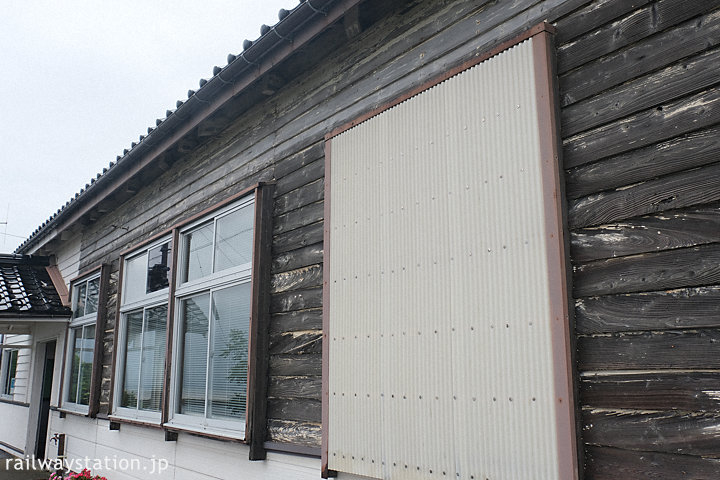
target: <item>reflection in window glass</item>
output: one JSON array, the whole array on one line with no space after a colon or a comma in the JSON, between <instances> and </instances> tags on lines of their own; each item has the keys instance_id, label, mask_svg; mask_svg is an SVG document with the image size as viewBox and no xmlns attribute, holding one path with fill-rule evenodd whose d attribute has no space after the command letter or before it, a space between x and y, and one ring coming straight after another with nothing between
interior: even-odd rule
<instances>
[{"instance_id":1,"label":"reflection in window glass","mask_svg":"<svg viewBox=\"0 0 720 480\"><path fill-rule=\"evenodd\" d=\"M190 281L207 276L212 273L212 253L213 223L209 223L190 232L185 235L185 244L184 261L185 269L183 277L183 281Z\"/></svg>"},{"instance_id":2,"label":"reflection in window glass","mask_svg":"<svg viewBox=\"0 0 720 480\"><path fill-rule=\"evenodd\" d=\"M145 255L140 255L126 260L123 273L124 278L122 295L124 304L135 302L143 298L146 294L147 264L147 259Z\"/></svg>"},{"instance_id":3,"label":"reflection in window glass","mask_svg":"<svg viewBox=\"0 0 720 480\"><path fill-rule=\"evenodd\" d=\"M253 209L248 206L217 219L215 247L215 264L214 273L229 268L251 262L252 248L253 224Z\"/></svg>"},{"instance_id":4,"label":"reflection in window glass","mask_svg":"<svg viewBox=\"0 0 720 480\"><path fill-rule=\"evenodd\" d=\"M143 313L141 311L131 313L125 316L126 324L125 355L124 375L121 402L122 407L136 408L137 402L141 352Z\"/></svg>"},{"instance_id":5,"label":"reflection in window glass","mask_svg":"<svg viewBox=\"0 0 720 480\"><path fill-rule=\"evenodd\" d=\"M85 309L86 297L87 283L83 282L76 286L74 290L75 307L74 311L73 318L77 318L85 316Z\"/></svg>"},{"instance_id":6,"label":"reflection in window glass","mask_svg":"<svg viewBox=\"0 0 720 480\"><path fill-rule=\"evenodd\" d=\"M98 305L99 289L99 285L100 281L99 277L88 281L87 284L87 294L85 308L85 315L97 312Z\"/></svg>"},{"instance_id":7,"label":"reflection in window glass","mask_svg":"<svg viewBox=\"0 0 720 480\"><path fill-rule=\"evenodd\" d=\"M178 412L183 414L203 416L205 412L206 375L209 321L209 294L201 294L182 301L181 307L182 343L182 350L180 354L182 361L182 368L180 372L180 399L178 407Z\"/></svg>"},{"instance_id":8,"label":"reflection in window glass","mask_svg":"<svg viewBox=\"0 0 720 480\"><path fill-rule=\"evenodd\" d=\"M212 296L212 351L210 371L209 404L208 418L244 418L246 405L247 383L249 322L250 312L250 283L215 291Z\"/></svg>"},{"instance_id":9,"label":"reflection in window glass","mask_svg":"<svg viewBox=\"0 0 720 480\"><path fill-rule=\"evenodd\" d=\"M148 251L148 264L147 283L146 294L160 290L169 286L168 274L169 270L169 261L171 257L171 248L169 243L166 243L153 248Z\"/></svg>"},{"instance_id":10,"label":"reflection in window glass","mask_svg":"<svg viewBox=\"0 0 720 480\"><path fill-rule=\"evenodd\" d=\"M95 324L71 329L71 368L67 398L68 402L84 405L89 405L90 388L94 347L95 331Z\"/></svg>"},{"instance_id":11,"label":"reflection in window glass","mask_svg":"<svg viewBox=\"0 0 720 480\"><path fill-rule=\"evenodd\" d=\"M167 304L139 311L130 313L125 316L126 325L125 354L125 361L121 405L127 408L151 411L160 411L162 395L164 366L166 346L166 330Z\"/></svg>"},{"instance_id":12,"label":"reflection in window glass","mask_svg":"<svg viewBox=\"0 0 720 480\"><path fill-rule=\"evenodd\" d=\"M162 398L166 344L166 333L167 305L146 309L142 345L142 357L138 408L141 410L160 411Z\"/></svg>"}]
</instances>

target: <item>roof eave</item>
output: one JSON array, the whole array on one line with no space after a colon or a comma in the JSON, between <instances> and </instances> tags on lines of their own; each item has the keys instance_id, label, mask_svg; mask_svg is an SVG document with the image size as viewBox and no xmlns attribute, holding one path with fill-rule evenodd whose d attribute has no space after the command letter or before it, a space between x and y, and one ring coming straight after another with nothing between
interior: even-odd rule
<instances>
[{"instance_id":1,"label":"roof eave","mask_svg":"<svg viewBox=\"0 0 720 480\"><path fill-rule=\"evenodd\" d=\"M45 222L15 250L15 254L25 254L37 250L85 216L105 198L123 186L128 180L151 164L161 155L224 105L337 21L351 8L363 0L315 0L311 3L305 0L210 79L197 92L190 92L189 98L182 103L153 129L113 164L83 189L69 202Z\"/></svg>"}]
</instances>

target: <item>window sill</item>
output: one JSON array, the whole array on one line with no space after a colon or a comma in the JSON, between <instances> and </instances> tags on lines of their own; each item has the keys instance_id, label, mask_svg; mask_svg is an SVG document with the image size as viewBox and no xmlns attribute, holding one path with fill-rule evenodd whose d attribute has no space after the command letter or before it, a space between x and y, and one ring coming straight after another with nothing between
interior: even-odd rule
<instances>
[{"instance_id":1,"label":"window sill","mask_svg":"<svg viewBox=\"0 0 720 480\"><path fill-rule=\"evenodd\" d=\"M18 406L25 407L29 407L29 403L21 402L13 400L11 396L0 396L0 403L3 403Z\"/></svg>"},{"instance_id":2,"label":"window sill","mask_svg":"<svg viewBox=\"0 0 720 480\"><path fill-rule=\"evenodd\" d=\"M109 421L118 423L151 428L157 429L161 429L164 427L158 422L154 422L150 420L135 419L131 419L121 416L111 415L107 417Z\"/></svg>"},{"instance_id":3,"label":"window sill","mask_svg":"<svg viewBox=\"0 0 720 480\"><path fill-rule=\"evenodd\" d=\"M60 407L53 409L63 414L68 415L66 414L82 417L89 418L89 411L84 411L71 409Z\"/></svg>"},{"instance_id":4,"label":"window sill","mask_svg":"<svg viewBox=\"0 0 720 480\"><path fill-rule=\"evenodd\" d=\"M218 429L213 430L209 429L195 428L191 426L172 423L166 423L162 425L165 430L180 433L185 433L206 438L207 438L229 442L242 443L246 443L243 432L243 437L234 436L231 434Z\"/></svg>"}]
</instances>

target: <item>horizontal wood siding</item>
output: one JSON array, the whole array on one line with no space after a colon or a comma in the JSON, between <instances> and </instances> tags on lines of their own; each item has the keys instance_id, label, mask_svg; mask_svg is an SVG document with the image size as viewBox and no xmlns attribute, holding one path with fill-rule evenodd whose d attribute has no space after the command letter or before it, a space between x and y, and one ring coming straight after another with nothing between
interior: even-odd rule
<instances>
[{"instance_id":1,"label":"horizontal wood siding","mask_svg":"<svg viewBox=\"0 0 720 480\"><path fill-rule=\"evenodd\" d=\"M717 478L720 467L720 421L717 388L720 374L720 226L720 78L717 67L720 57L720 0L652 1L596 0L557 20L557 48L564 161L572 262L582 435L585 446L585 479L647 478Z\"/></svg>"},{"instance_id":2,"label":"horizontal wood siding","mask_svg":"<svg viewBox=\"0 0 720 480\"><path fill-rule=\"evenodd\" d=\"M320 444L320 409L324 162L324 135L368 112L548 18L559 18L587 4L587 0L532 0L521 2L498 2L483 0L456 2L444 0L396 1L367 0L358 7L363 31L349 40L343 28L331 27L304 50L277 69L287 83L270 97L256 93L259 102L234 98L236 108L226 109L227 126L210 139L192 139L166 156L156 175L139 179L124 192L115 193L118 207L89 221L82 232L80 269L106 262L111 265L100 412L107 413L110 407L112 342L117 304L118 254L259 181L276 181L274 196L269 341L268 441L319 448Z\"/></svg>"}]
</instances>

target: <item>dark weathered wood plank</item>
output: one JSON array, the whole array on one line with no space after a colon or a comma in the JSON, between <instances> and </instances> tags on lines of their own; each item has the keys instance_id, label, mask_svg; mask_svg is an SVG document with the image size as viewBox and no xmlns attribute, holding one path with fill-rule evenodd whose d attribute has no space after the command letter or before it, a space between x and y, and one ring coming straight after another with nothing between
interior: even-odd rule
<instances>
[{"instance_id":1,"label":"dark weathered wood plank","mask_svg":"<svg viewBox=\"0 0 720 480\"><path fill-rule=\"evenodd\" d=\"M616 334L590 337L582 336L577 340L578 362L580 371L636 370L661 369L680 369L684 370L703 369L720 369L720 329L707 329L706 330L676 331Z\"/></svg>"},{"instance_id":2,"label":"dark weathered wood plank","mask_svg":"<svg viewBox=\"0 0 720 480\"><path fill-rule=\"evenodd\" d=\"M720 61L720 50L716 49L688 60L684 60L653 74L639 78L621 85L611 90L564 108L561 113L562 135L566 137L618 119L648 108L668 102L680 97L712 87L720 81L717 74L716 67Z\"/></svg>"},{"instance_id":3,"label":"dark weathered wood plank","mask_svg":"<svg viewBox=\"0 0 720 480\"><path fill-rule=\"evenodd\" d=\"M716 480L720 471L720 460L690 455L681 455L662 453L630 450L607 447L587 446L585 458L585 478L595 480L677 480L682 479L705 480Z\"/></svg>"},{"instance_id":4,"label":"dark weathered wood plank","mask_svg":"<svg viewBox=\"0 0 720 480\"><path fill-rule=\"evenodd\" d=\"M673 412L645 413L624 411L584 410L583 415L583 437L586 444L608 446L628 449L704 456L714 458L720 457L718 445L720 441L720 416L707 414L682 415Z\"/></svg>"},{"instance_id":5,"label":"dark weathered wood plank","mask_svg":"<svg viewBox=\"0 0 720 480\"><path fill-rule=\"evenodd\" d=\"M270 355L269 368L270 375L281 376L317 376L321 375L322 362L320 354L306 354L302 355Z\"/></svg>"},{"instance_id":6,"label":"dark weathered wood plank","mask_svg":"<svg viewBox=\"0 0 720 480\"><path fill-rule=\"evenodd\" d=\"M318 331L312 331L308 332L291 332L273 336L270 343L269 351L271 355L288 354L298 355L305 354L314 354L321 353L322 337L322 333Z\"/></svg>"},{"instance_id":7,"label":"dark weathered wood plank","mask_svg":"<svg viewBox=\"0 0 720 480\"><path fill-rule=\"evenodd\" d=\"M316 223L292 230L274 237L273 238L272 246L273 254L276 255L311 245L318 244L322 245L323 237L323 222L316 222Z\"/></svg>"},{"instance_id":8,"label":"dark weathered wood plank","mask_svg":"<svg viewBox=\"0 0 720 480\"><path fill-rule=\"evenodd\" d=\"M273 419L269 419L267 428L268 440L281 443L289 443L314 447L320 447L321 439L321 426L319 423L301 422L292 422Z\"/></svg>"},{"instance_id":9,"label":"dark weathered wood plank","mask_svg":"<svg viewBox=\"0 0 720 480\"><path fill-rule=\"evenodd\" d=\"M557 50L558 74L562 74L583 64L650 36L689 19L718 7L720 3L716 0L685 0L681 2L674 0L660 0L650 5L635 11L620 19L598 29L576 40L560 46Z\"/></svg>"},{"instance_id":10,"label":"dark weathered wood plank","mask_svg":"<svg viewBox=\"0 0 720 480\"><path fill-rule=\"evenodd\" d=\"M555 40L557 45L562 45L575 38L599 27L647 4L651 0L620 1L614 0L595 0L588 5L570 14L555 22L555 26L557 30Z\"/></svg>"},{"instance_id":11,"label":"dark weathered wood plank","mask_svg":"<svg viewBox=\"0 0 720 480\"><path fill-rule=\"evenodd\" d=\"M322 379L319 377L282 377L274 376L269 379L268 390L268 396L276 398L306 398L320 400L321 396L321 389Z\"/></svg>"},{"instance_id":12,"label":"dark weathered wood plank","mask_svg":"<svg viewBox=\"0 0 720 480\"><path fill-rule=\"evenodd\" d=\"M323 259L323 243L317 243L294 250L276 254L273 258L271 272L275 274L313 265L322 263Z\"/></svg>"},{"instance_id":13,"label":"dark weathered wood plank","mask_svg":"<svg viewBox=\"0 0 720 480\"><path fill-rule=\"evenodd\" d=\"M319 201L323 201L324 191L324 180L320 179L315 181L294 190L285 195L276 198L274 212L275 215L281 215L288 212Z\"/></svg>"},{"instance_id":14,"label":"dark weathered wood plank","mask_svg":"<svg viewBox=\"0 0 720 480\"><path fill-rule=\"evenodd\" d=\"M273 315L269 326L271 334L275 334L300 331L318 330L322 330L322 308L309 309L277 314Z\"/></svg>"},{"instance_id":15,"label":"dark weathered wood plank","mask_svg":"<svg viewBox=\"0 0 720 480\"><path fill-rule=\"evenodd\" d=\"M639 42L578 68L559 77L559 86L562 106L568 105L635 78L712 47L720 43L720 11L715 11L699 18L687 21L677 27L651 37L651 41Z\"/></svg>"},{"instance_id":16,"label":"dark weathered wood plank","mask_svg":"<svg viewBox=\"0 0 720 480\"><path fill-rule=\"evenodd\" d=\"M290 174L316 162L324 157L324 141L318 141L313 143L309 146L287 157L281 159L274 164L273 169L275 179L283 179ZM276 197L278 195L276 190Z\"/></svg>"},{"instance_id":17,"label":"dark weathered wood plank","mask_svg":"<svg viewBox=\"0 0 720 480\"><path fill-rule=\"evenodd\" d=\"M315 181L323 177L324 173L324 159L321 158L289 174L288 175L277 180L276 189L276 197L278 197L307 184Z\"/></svg>"},{"instance_id":18,"label":"dark weathered wood plank","mask_svg":"<svg viewBox=\"0 0 720 480\"><path fill-rule=\"evenodd\" d=\"M308 288L322 285L322 265L312 265L314 266L304 267L294 270L273 275L271 278L271 293L277 293L300 289Z\"/></svg>"},{"instance_id":19,"label":"dark weathered wood plank","mask_svg":"<svg viewBox=\"0 0 720 480\"><path fill-rule=\"evenodd\" d=\"M591 195L570 201L568 207L568 222L571 229L605 224L624 219L703 204L708 204L720 200L720 163L711 165L675 174L623 188Z\"/></svg>"},{"instance_id":20,"label":"dark weathered wood plank","mask_svg":"<svg viewBox=\"0 0 720 480\"><path fill-rule=\"evenodd\" d=\"M697 372L653 373L644 372L606 375L594 375L580 378L580 403L585 407L608 409L655 410L675 410L689 412L720 412L720 396L717 389L720 384L720 372Z\"/></svg>"},{"instance_id":21,"label":"dark weathered wood plank","mask_svg":"<svg viewBox=\"0 0 720 480\"><path fill-rule=\"evenodd\" d=\"M720 123L720 90L711 88L711 89L647 110L642 111L619 121L590 130L565 139L563 143L563 159L565 168L570 168L596 161L602 158L619 154L665 140L686 133Z\"/></svg>"},{"instance_id":22,"label":"dark weathered wood plank","mask_svg":"<svg viewBox=\"0 0 720 480\"><path fill-rule=\"evenodd\" d=\"M701 245L720 241L720 205L716 203L712 205L635 218L617 223L571 231L571 255L573 263L577 264L594 260Z\"/></svg>"},{"instance_id":23,"label":"dark weathered wood plank","mask_svg":"<svg viewBox=\"0 0 720 480\"><path fill-rule=\"evenodd\" d=\"M274 218L273 234L278 235L323 220L324 202L320 201L289 212Z\"/></svg>"},{"instance_id":24,"label":"dark weathered wood plank","mask_svg":"<svg viewBox=\"0 0 720 480\"><path fill-rule=\"evenodd\" d=\"M321 420L321 404L320 400L301 398L288 399L284 398L268 398L268 418L289 421L295 421L319 423Z\"/></svg>"},{"instance_id":25,"label":"dark weathered wood plank","mask_svg":"<svg viewBox=\"0 0 720 480\"><path fill-rule=\"evenodd\" d=\"M322 307L322 288L311 288L304 290L297 290L275 294L271 295L271 313L288 312L294 310L299 310L318 307Z\"/></svg>"},{"instance_id":26,"label":"dark weathered wood plank","mask_svg":"<svg viewBox=\"0 0 720 480\"><path fill-rule=\"evenodd\" d=\"M565 174L567 197L571 199L625 185L629 185L656 177L714 163L720 158L720 127L714 127L709 129L697 131L636 150L567 170Z\"/></svg>"},{"instance_id":27,"label":"dark weathered wood plank","mask_svg":"<svg viewBox=\"0 0 720 480\"><path fill-rule=\"evenodd\" d=\"M644 292L686 287L713 285L720 284L720 244L716 243L701 246L599 261L575 267L573 278L573 298L621 293Z\"/></svg>"},{"instance_id":28,"label":"dark weathered wood plank","mask_svg":"<svg viewBox=\"0 0 720 480\"><path fill-rule=\"evenodd\" d=\"M675 329L720 328L720 287L713 286L644 293L613 295L576 299L575 306L575 326L577 333L586 335L595 334L640 331L653 331Z\"/></svg>"}]
</instances>

